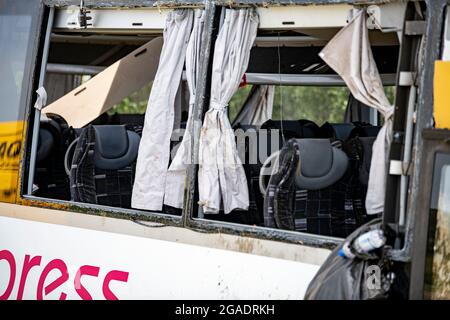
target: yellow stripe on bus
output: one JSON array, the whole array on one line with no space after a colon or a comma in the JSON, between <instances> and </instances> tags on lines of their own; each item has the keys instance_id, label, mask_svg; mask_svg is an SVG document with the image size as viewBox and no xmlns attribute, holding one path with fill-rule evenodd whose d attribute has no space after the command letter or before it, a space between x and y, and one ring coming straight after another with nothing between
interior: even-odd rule
<instances>
[{"instance_id":1,"label":"yellow stripe on bus","mask_svg":"<svg viewBox=\"0 0 450 320\"><path fill-rule=\"evenodd\" d=\"M0 201L14 203L17 195L20 158L22 146L22 137L24 122L22 121L13 121L11 122L6 122L0 123Z\"/></svg>"},{"instance_id":2,"label":"yellow stripe on bus","mask_svg":"<svg viewBox=\"0 0 450 320\"><path fill-rule=\"evenodd\" d=\"M434 115L436 126L436 128L443 129L450 129L450 61L436 61L435 65L434 86Z\"/></svg>"}]
</instances>

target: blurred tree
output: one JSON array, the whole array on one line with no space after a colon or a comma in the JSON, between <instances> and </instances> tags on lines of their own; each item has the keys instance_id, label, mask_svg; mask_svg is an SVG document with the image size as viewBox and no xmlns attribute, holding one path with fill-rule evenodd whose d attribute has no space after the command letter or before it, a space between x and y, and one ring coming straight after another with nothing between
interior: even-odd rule
<instances>
[{"instance_id":1,"label":"blurred tree","mask_svg":"<svg viewBox=\"0 0 450 320\"><path fill-rule=\"evenodd\" d=\"M119 103L112 107L107 113L111 115L115 113L128 114L145 114L150 93L152 85L151 82L144 87L125 98Z\"/></svg>"},{"instance_id":2,"label":"blurred tree","mask_svg":"<svg viewBox=\"0 0 450 320\"><path fill-rule=\"evenodd\" d=\"M349 90L345 87L324 87L302 86L277 86L275 90L274 106L273 111L273 119L278 120L283 119L287 120L306 119L313 121L320 125L327 121L332 122L343 122L349 94ZM239 89L230 101L229 108L229 114L231 122L237 115L239 110L242 106L252 86L248 85ZM393 103L395 92L395 87L386 87L385 89L388 99Z\"/></svg>"},{"instance_id":3,"label":"blurred tree","mask_svg":"<svg viewBox=\"0 0 450 320\"><path fill-rule=\"evenodd\" d=\"M228 109L230 122L232 122L236 117L239 111L242 107L245 102L246 99L251 90L252 86L253 85L247 85L239 88L230 101Z\"/></svg>"},{"instance_id":4,"label":"blurred tree","mask_svg":"<svg viewBox=\"0 0 450 320\"><path fill-rule=\"evenodd\" d=\"M319 126L327 121L332 122L343 122L345 110L347 103L349 92L346 87L306 87L292 86L286 87L280 86L275 89L275 95L273 119L307 119L316 122Z\"/></svg>"},{"instance_id":5,"label":"blurred tree","mask_svg":"<svg viewBox=\"0 0 450 320\"><path fill-rule=\"evenodd\" d=\"M349 92L346 87L279 86L277 86L275 92L273 115L273 119L306 119L311 120L320 125L327 121L332 122L343 122L344 115L347 103ZM144 114L147 108L147 104L151 89L152 83L150 83L143 88L127 97L108 111L109 114L119 113L134 114ZM245 101L253 85L248 85L239 88L232 98L229 104L229 116L231 121L235 118ZM385 91L390 101L393 102L395 91L395 87L386 87Z\"/></svg>"}]
</instances>

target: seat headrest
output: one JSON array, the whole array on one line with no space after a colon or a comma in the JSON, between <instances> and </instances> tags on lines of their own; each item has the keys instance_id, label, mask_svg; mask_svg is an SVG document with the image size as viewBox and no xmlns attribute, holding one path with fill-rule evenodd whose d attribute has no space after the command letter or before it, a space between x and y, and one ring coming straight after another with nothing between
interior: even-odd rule
<instances>
[{"instance_id":1,"label":"seat headrest","mask_svg":"<svg viewBox=\"0 0 450 320\"><path fill-rule=\"evenodd\" d=\"M330 123L326 122L321 128L322 134L323 132L323 137L326 137L336 139L343 141L347 140L350 135L350 134L355 127L354 124L350 123Z\"/></svg>"},{"instance_id":2,"label":"seat headrest","mask_svg":"<svg viewBox=\"0 0 450 320\"><path fill-rule=\"evenodd\" d=\"M39 130L38 145L37 152L36 161L39 162L47 158L50 154L55 143L54 137L50 131L44 128L40 128Z\"/></svg>"},{"instance_id":3,"label":"seat headrest","mask_svg":"<svg viewBox=\"0 0 450 320\"><path fill-rule=\"evenodd\" d=\"M299 119L298 122L302 128L302 137L305 138L319 138L320 136L320 127L314 122L310 120L304 119Z\"/></svg>"},{"instance_id":4,"label":"seat headrest","mask_svg":"<svg viewBox=\"0 0 450 320\"><path fill-rule=\"evenodd\" d=\"M234 126L234 129L242 129L243 131L254 130L258 130L259 126L253 125L251 125L238 123Z\"/></svg>"},{"instance_id":5,"label":"seat headrest","mask_svg":"<svg viewBox=\"0 0 450 320\"><path fill-rule=\"evenodd\" d=\"M361 137L376 137L381 129L381 126L377 126L367 125L359 126L357 125L351 132L350 134L350 138L358 136Z\"/></svg>"},{"instance_id":6,"label":"seat headrest","mask_svg":"<svg viewBox=\"0 0 450 320\"><path fill-rule=\"evenodd\" d=\"M348 158L343 151L335 147L333 147L328 139L297 139L296 143L299 150L300 156L299 168L297 168L296 177L296 184L299 189L316 190L323 189L337 182L346 172L348 165Z\"/></svg>"},{"instance_id":7,"label":"seat headrest","mask_svg":"<svg viewBox=\"0 0 450 320\"><path fill-rule=\"evenodd\" d=\"M100 125L94 126L95 138L95 153L94 158L95 166L100 169L111 170L117 170L128 166L136 160L139 148L140 138L138 134L132 131L126 129L125 125Z\"/></svg>"},{"instance_id":8,"label":"seat headrest","mask_svg":"<svg viewBox=\"0 0 450 320\"><path fill-rule=\"evenodd\" d=\"M269 119L261 125L261 129L272 129L283 130L286 139L295 138L313 138L317 137L320 130L318 126L314 122L307 120L301 119L303 120L275 120Z\"/></svg>"}]
</instances>

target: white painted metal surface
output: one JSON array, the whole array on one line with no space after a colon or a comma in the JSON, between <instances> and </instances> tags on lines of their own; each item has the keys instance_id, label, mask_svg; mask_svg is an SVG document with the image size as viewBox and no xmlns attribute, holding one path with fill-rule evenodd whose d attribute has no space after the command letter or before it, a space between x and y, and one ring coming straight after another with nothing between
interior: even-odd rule
<instances>
[{"instance_id":1,"label":"white painted metal surface","mask_svg":"<svg viewBox=\"0 0 450 320\"><path fill-rule=\"evenodd\" d=\"M89 15L93 19L89 21L93 26L88 26L86 30L90 32L105 30L115 31L113 30L129 31L135 33L144 33L161 32L164 28L167 14L171 9L160 9L155 8L153 9L91 9ZM79 7L75 6L71 6L66 9L57 10L54 27L56 29L70 29L76 31L80 31L80 26L78 20Z\"/></svg>"},{"instance_id":2,"label":"white painted metal surface","mask_svg":"<svg viewBox=\"0 0 450 320\"><path fill-rule=\"evenodd\" d=\"M11 299L16 299L20 289L24 299L35 299L41 295L45 299L58 299L62 296L68 299L79 299L91 296L94 299L116 298L123 299L302 299L308 284L320 266L310 264L205 247L78 228L4 217L0 217L0 296ZM32 267L23 260L30 261L34 257L36 263ZM52 286L59 278L60 282Z\"/></svg>"},{"instance_id":3,"label":"white painted metal surface","mask_svg":"<svg viewBox=\"0 0 450 320\"><path fill-rule=\"evenodd\" d=\"M258 13L260 17L259 29L287 29L310 28L338 28L343 27L346 23L348 14L352 6L348 5L321 5L319 6L284 6L276 7L258 8Z\"/></svg>"},{"instance_id":4,"label":"white painted metal surface","mask_svg":"<svg viewBox=\"0 0 450 320\"><path fill-rule=\"evenodd\" d=\"M160 32L164 29L166 16L171 9L146 8L122 9L91 9L89 15L93 18L89 22L93 25L81 30L78 20L79 9L76 5L63 9L58 9L55 18L55 30L61 29L77 31L84 30L90 32L102 32L106 31L114 33L138 33L142 34ZM288 29L327 29L339 29L346 25L350 11L354 7L346 4L330 5L288 6L265 7L257 9L260 19L259 29L283 30ZM387 31L394 31L402 27L405 3L394 3L390 4L369 6L369 10L373 15L373 19L368 20L370 29L380 26Z\"/></svg>"},{"instance_id":5,"label":"white painted metal surface","mask_svg":"<svg viewBox=\"0 0 450 320\"><path fill-rule=\"evenodd\" d=\"M95 215L70 212L61 207L60 210L48 209L4 203L0 203L0 216L27 220L80 228L97 231L148 238L213 248L247 253L317 265L321 265L329 255L330 251L326 249L315 248L300 244L286 243L277 241L265 240L221 233L212 233L198 232L185 228L166 226L156 223L140 221L138 224L130 220L118 219Z\"/></svg>"},{"instance_id":6,"label":"white painted metal surface","mask_svg":"<svg viewBox=\"0 0 450 320\"><path fill-rule=\"evenodd\" d=\"M404 17L405 13L407 4L406 2L389 3L381 5L372 5L368 7L367 12L372 16L368 20L368 28L376 29L381 26L385 32L391 31L392 32L399 32L403 29Z\"/></svg>"}]
</instances>

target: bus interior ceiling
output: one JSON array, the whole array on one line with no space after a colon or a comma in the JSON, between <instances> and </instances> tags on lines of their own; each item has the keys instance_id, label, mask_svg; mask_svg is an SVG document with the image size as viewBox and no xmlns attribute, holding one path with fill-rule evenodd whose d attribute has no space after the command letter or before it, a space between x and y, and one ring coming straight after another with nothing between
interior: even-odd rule
<instances>
[{"instance_id":1,"label":"bus interior ceiling","mask_svg":"<svg viewBox=\"0 0 450 320\"><path fill-rule=\"evenodd\" d=\"M52 30L47 67L45 87L48 93L48 104L57 100L80 85L85 81L153 39L162 36L163 28L147 30L128 28L124 30L99 30L64 28L58 26ZM329 66L317 55L330 39L339 31L340 27L319 28L321 27L299 28L286 26L282 28L260 28L250 58L247 74L247 83L252 86L252 75L267 74L266 83L254 82L259 85L264 84L278 86L315 86L321 87L338 86L346 86ZM69 128L63 119L55 116L50 119L53 124L49 125L49 119L41 120L40 141L42 155L38 153L34 183L38 187L34 194L39 197L73 201L73 193L70 189L70 167L65 167L70 145L75 144L82 128ZM370 37L375 60L386 86L394 86L400 46L397 32L385 32L375 29L370 31ZM257 178L254 168L243 163L249 184L250 200L257 204L248 210L253 213L239 211L226 215L222 214L211 216L194 211L194 217L260 226L264 226L263 207L262 196L254 185ZM90 123L98 125L127 125L126 130L134 130L141 135L145 112L128 109L124 112L129 114L114 114L106 112ZM308 136L297 135L293 138L308 138L338 140L335 136L326 136L322 125L311 123L313 133ZM128 181L128 192L125 198L109 204L110 206L129 207L123 203L129 202L132 182ZM180 215L182 210L166 207L164 213ZM58 146L49 151L45 149L44 139ZM301 225L296 231L319 233L316 229L310 230ZM346 237L346 232L336 233L323 232L324 235ZM286 82L281 75L291 75L291 80ZM286 119L285 122L312 119ZM272 124L268 129L274 129L278 125ZM73 149L68 156L75 157ZM257 163L257 170L261 168L262 163ZM113 178L119 180L124 177L117 176ZM300 215L299 221L307 217ZM112 173L102 171L106 176ZM49 137L56 134L60 137Z\"/></svg>"}]
</instances>

